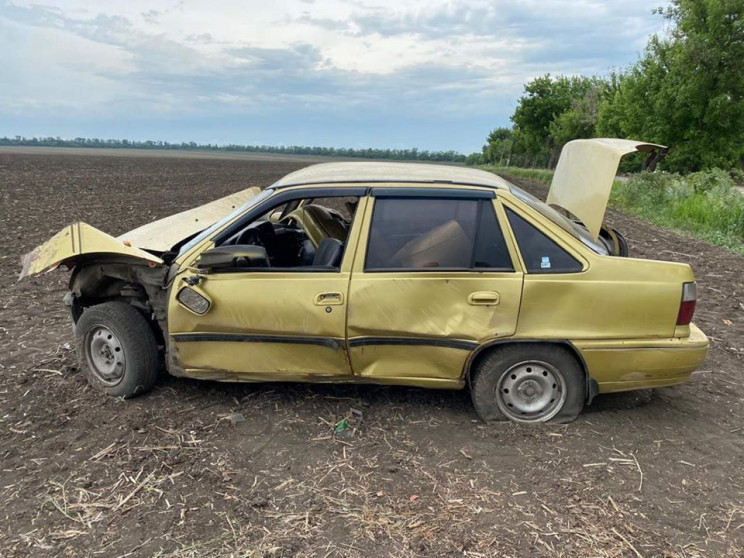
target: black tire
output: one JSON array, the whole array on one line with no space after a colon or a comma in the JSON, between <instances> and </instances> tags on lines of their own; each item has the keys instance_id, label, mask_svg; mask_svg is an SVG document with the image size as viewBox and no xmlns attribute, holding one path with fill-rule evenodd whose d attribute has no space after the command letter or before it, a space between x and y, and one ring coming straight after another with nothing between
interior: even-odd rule
<instances>
[{"instance_id":1,"label":"black tire","mask_svg":"<svg viewBox=\"0 0 744 558\"><path fill-rule=\"evenodd\" d=\"M598 241L604 245L610 255L618 255L617 250L615 246L615 240L611 231L607 228L604 225L600 230Z\"/></svg>"},{"instance_id":2,"label":"black tire","mask_svg":"<svg viewBox=\"0 0 744 558\"><path fill-rule=\"evenodd\" d=\"M623 257L629 257L629 247L626 238L620 232L615 229L612 229L613 233L616 235L619 247L618 256Z\"/></svg>"},{"instance_id":3,"label":"black tire","mask_svg":"<svg viewBox=\"0 0 744 558\"><path fill-rule=\"evenodd\" d=\"M562 346L535 343L498 346L485 356L473 371L470 378L471 397L477 414L485 423L508 420L527 423L543 422L566 423L574 421L583 408L586 396L586 386L585 375L580 364L572 353ZM535 407L535 411L527 412L531 407Z\"/></svg>"},{"instance_id":4,"label":"black tire","mask_svg":"<svg viewBox=\"0 0 744 558\"><path fill-rule=\"evenodd\" d=\"M76 339L78 356L81 368L85 370L87 378L91 386L100 391L118 397L129 398L147 391L155 384L159 368L159 359L157 342L152 328L141 312L127 303L115 301L101 304L86 309L76 324Z\"/></svg>"}]
</instances>

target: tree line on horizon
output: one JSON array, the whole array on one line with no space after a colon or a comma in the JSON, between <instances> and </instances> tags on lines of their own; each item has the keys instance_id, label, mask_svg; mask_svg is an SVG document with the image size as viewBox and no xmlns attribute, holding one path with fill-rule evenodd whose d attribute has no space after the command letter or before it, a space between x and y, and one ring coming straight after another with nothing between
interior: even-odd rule
<instances>
[{"instance_id":1,"label":"tree line on horizon","mask_svg":"<svg viewBox=\"0 0 744 558\"><path fill-rule=\"evenodd\" d=\"M744 162L744 2L740 0L672 0L670 7L653 10L670 22L668 32L651 37L643 53L636 62L623 70L610 72L607 76L540 76L527 83L511 119L514 126L495 128L488 136L481 152L469 155L465 163L554 169L563 144L575 139L601 137L630 138L669 146L669 152L660 165L665 170L687 173L710 168L741 169Z\"/></svg>"},{"instance_id":2,"label":"tree line on horizon","mask_svg":"<svg viewBox=\"0 0 744 558\"><path fill-rule=\"evenodd\" d=\"M79 138L67 139L56 137L26 138L19 135L12 138L6 137L0 138L0 146L74 147L84 148L138 149L199 151L220 151L306 155L375 159L465 163L466 156L453 150L445 151L436 151L420 150L416 148L406 149L356 148L343 148L300 146L277 146L228 144L222 145L191 142L174 143L163 141L137 141L122 139Z\"/></svg>"}]
</instances>

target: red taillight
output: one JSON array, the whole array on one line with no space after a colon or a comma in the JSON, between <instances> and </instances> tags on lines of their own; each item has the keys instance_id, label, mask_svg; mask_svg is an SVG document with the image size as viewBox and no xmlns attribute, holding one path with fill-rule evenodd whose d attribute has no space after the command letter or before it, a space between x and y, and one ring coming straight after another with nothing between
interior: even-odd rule
<instances>
[{"instance_id":1,"label":"red taillight","mask_svg":"<svg viewBox=\"0 0 744 558\"><path fill-rule=\"evenodd\" d=\"M677 325L682 326L689 325L692 320L694 313L697 299L696 286L694 282L683 283L682 298L677 319Z\"/></svg>"}]
</instances>

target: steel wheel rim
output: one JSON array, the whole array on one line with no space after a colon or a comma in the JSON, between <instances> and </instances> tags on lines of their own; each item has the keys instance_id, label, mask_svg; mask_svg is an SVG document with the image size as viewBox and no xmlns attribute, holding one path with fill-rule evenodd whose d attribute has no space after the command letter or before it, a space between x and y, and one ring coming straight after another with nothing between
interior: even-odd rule
<instances>
[{"instance_id":1,"label":"steel wheel rim","mask_svg":"<svg viewBox=\"0 0 744 558\"><path fill-rule=\"evenodd\" d=\"M514 365L505 372L501 377L496 388L495 396L500 411L510 419L519 422L544 422L554 417L561 410L566 398L566 382L562 373L555 367L545 362L539 361L525 361Z\"/></svg>"},{"instance_id":2,"label":"steel wheel rim","mask_svg":"<svg viewBox=\"0 0 744 558\"><path fill-rule=\"evenodd\" d=\"M124 376L126 362L124 351L118 338L111 329L102 325L97 325L90 330L86 336L86 354L89 367L98 380L108 386L114 386L121 382Z\"/></svg>"}]
</instances>

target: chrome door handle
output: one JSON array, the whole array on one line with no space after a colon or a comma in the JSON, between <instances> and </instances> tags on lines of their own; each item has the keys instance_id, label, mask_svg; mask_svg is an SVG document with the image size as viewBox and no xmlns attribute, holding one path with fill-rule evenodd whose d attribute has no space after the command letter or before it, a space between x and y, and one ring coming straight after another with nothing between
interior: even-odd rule
<instances>
[{"instance_id":1,"label":"chrome door handle","mask_svg":"<svg viewBox=\"0 0 744 558\"><path fill-rule=\"evenodd\" d=\"M320 293L315 296L314 300L314 304L319 306L342 305L344 299L343 294L339 292L330 292L326 293Z\"/></svg>"},{"instance_id":2,"label":"chrome door handle","mask_svg":"<svg viewBox=\"0 0 744 558\"><path fill-rule=\"evenodd\" d=\"M495 305L499 304L500 299L499 292L489 291L472 292L468 297L468 304L473 305Z\"/></svg>"}]
</instances>

